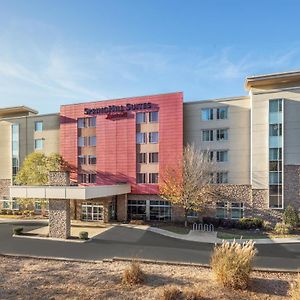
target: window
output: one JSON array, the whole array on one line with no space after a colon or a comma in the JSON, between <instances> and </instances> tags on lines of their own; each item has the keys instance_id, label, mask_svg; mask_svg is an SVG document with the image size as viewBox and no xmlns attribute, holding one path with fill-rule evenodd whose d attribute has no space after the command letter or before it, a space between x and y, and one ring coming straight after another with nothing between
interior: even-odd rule
<instances>
[{"instance_id":1,"label":"window","mask_svg":"<svg viewBox=\"0 0 300 300\"><path fill-rule=\"evenodd\" d=\"M227 107L223 107L221 108L217 108L217 119L227 119L228 117L228 109Z\"/></svg>"},{"instance_id":2,"label":"window","mask_svg":"<svg viewBox=\"0 0 300 300\"><path fill-rule=\"evenodd\" d=\"M158 182L158 173L149 173L149 183L152 184L157 184Z\"/></svg>"},{"instance_id":3,"label":"window","mask_svg":"<svg viewBox=\"0 0 300 300\"><path fill-rule=\"evenodd\" d=\"M147 157L146 153L138 153L137 156L137 162L140 163L147 163Z\"/></svg>"},{"instance_id":4,"label":"window","mask_svg":"<svg viewBox=\"0 0 300 300\"><path fill-rule=\"evenodd\" d=\"M15 176L16 176L19 170L19 129L19 124L12 124L11 128L12 134L12 138L11 136L12 142L11 146L12 148L12 154L11 152L12 158L12 170L13 184L14 182Z\"/></svg>"},{"instance_id":5,"label":"window","mask_svg":"<svg viewBox=\"0 0 300 300\"><path fill-rule=\"evenodd\" d=\"M128 212L128 216L129 220L146 220L146 200L128 200L128 204L127 208Z\"/></svg>"},{"instance_id":6,"label":"window","mask_svg":"<svg viewBox=\"0 0 300 300\"><path fill-rule=\"evenodd\" d=\"M78 147L84 147L85 145L85 137L81 137L83 136L79 137L78 138Z\"/></svg>"},{"instance_id":7,"label":"window","mask_svg":"<svg viewBox=\"0 0 300 300\"><path fill-rule=\"evenodd\" d=\"M88 139L88 146L95 147L96 145L96 136L89 136Z\"/></svg>"},{"instance_id":8,"label":"window","mask_svg":"<svg viewBox=\"0 0 300 300\"><path fill-rule=\"evenodd\" d=\"M159 161L159 156L158 152L151 152L153 153L149 153L149 163L158 163Z\"/></svg>"},{"instance_id":9,"label":"window","mask_svg":"<svg viewBox=\"0 0 300 300\"><path fill-rule=\"evenodd\" d=\"M171 206L170 202L166 201L154 200L150 200L150 220L153 221L153 220L160 221L170 221L171 219Z\"/></svg>"},{"instance_id":10,"label":"window","mask_svg":"<svg viewBox=\"0 0 300 300\"><path fill-rule=\"evenodd\" d=\"M37 212L40 213L42 209L41 202L39 201L35 201L34 205L34 209L36 213Z\"/></svg>"},{"instance_id":11,"label":"window","mask_svg":"<svg viewBox=\"0 0 300 300\"><path fill-rule=\"evenodd\" d=\"M217 140L220 141L224 140L228 140L228 129L217 129Z\"/></svg>"},{"instance_id":12,"label":"window","mask_svg":"<svg viewBox=\"0 0 300 300\"><path fill-rule=\"evenodd\" d=\"M158 143L159 137L159 136L158 132L150 132L149 135L149 143Z\"/></svg>"},{"instance_id":13,"label":"window","mask_svg":"<svg viewBox=\"0 0 300 300\"><path fill-rule=\"evenodd\" d=\"M227 162L228 160L228 151L216 151L216 156L217 162Z\"/></svg>"},{"instance_id":14,"label":"window","mask_svg":"<svg viewBox=\"0 0 300 300\"><path fill-rule=\"evenodd\" d=\"M42 150L43 148L44 140L42 139L36 139L34 140L35 150Z\"/></svg>"},{"instance_id":15,"label":"window","mask_svg":"<svg viewBox=\"0 0 300 300\"><path fill-rule=\"evenodd\" d=\"M213 120L213 109L207 108L206 109L202 109L201 112L201 116L203 121Z\"/></svg>"},{"instance_id":16,"label":"window","mask_svg":"<svg viewBox=\"0 0 300 300\"><path fill-rule=\"evenodd\" d=\"M228 219L239 219L244 217L244 204L240 202L217 202L216 205L216 216L217 218Z\"/></svg>"},{"instance_id":17,"label":"window","mask_svg":"<svg viewBox=\"0 0 300 300\"><path fill-rule=\"evenodd\" d=\"M198 218L198 212L193 210L188 210L187 215L187 217L192 218Z\"/></svg>"},{"instance_id":18,"label":"window","mask_svg":"<svg viewBox=\"0 0 300 300\"><path fill-rule=\"evenodd\" d=\"M158 111L154 112L149 112L149 122L152 123L158 122Z\"/></svg>"},{"instance_id":19,"label":"window","mask_svg":"<svg viewBox=\"0 0 300 300\"><path fill-rule=\"evenodd\" d=\"M138 124L145 123L146 121L146 113L142 112L138 112L137 114L136 112L136 123Z\"/></svg>"},{"instance_id":20,"label":"window","mask_svg":"<svg viewBox=\"0 0 300 300\"><path fill-rule=\"evenodd\" d=\"M136 135L136 140L137 144L145 144L146 142L146 133L138 132Z\"/></svg>"},{"instance_id":21,"label":"window","mask_svg":"<svg viewBox=\"0 0 300 300\"><path fill-rule=\"evenodd\" d=\"M96 161L96 156L92 155L89 155L88 157L88 161L89 165L95 165L97 160Z\"/></svg>"},{"instance_id":22,"label":"window","mask_svg":"<svg viewBox=\"0 0 300 300\"><path fill-rule=\"evenodd\" d=\"M79 183L96 183L96 174L90 173L88 174L78 174L78 179Z\"/></svg>"},{"instance_id":23,"label":"window","mask_svg":"<svg viewBox=\"0 0 300 300\"><path fill-rule=\"evenodd\" d=\"M96 117L95 117L88 118L89 122L88 123L89 127L93 128L96 127Z\"/></svg>"},{"instance_id":24,"label":"window","mask_svg":"<svg viewBox=\"0 0 300 300\"><path fill-rule=\"evenodd\" d=\"M228 183L228 173L226 172L217 172L216 175L216 182L217 184L221 184Z\"/></svg>"},{"instance_id":25,"label":"window","mask_svg":"<svg viewBox=\"0 0 300 300\"><path fill-rule=\"evenodd\" d=\"M270 138L272 136L282 136L282 124L270 124L269 127L269 134Z\"/></svg>"},{"instance_id":26,"label":"window","mask_svg":"<svg viewBox=\"0 0 300 300\"><path fill-rule=\"evenodd\" d=\"M138 184L142 184L146 183L146 173L137 173L136 178Z\"/></svg>"},{"instance_id":27,"label":"window","mask_svg":"<svg viewBox=\"0 0 300 300\"><path fill-rule=\"evenodd\" d=\"M35 124L35 131L38 132L42 132L43 130L43 122L41 121L36 121Z\"/></svg>"},{"instance_id":28,"label":"window","mask_svg":"<svg viewBox=\"0 0 300 300\"><path fill-rule=\"evenodd\" d=\"M80 166L81 165L85 165L86 163L86 157L87 156L81 155L79 156L78 157L78 165Z\"/></svg>"},{"instance_id":29,"label":"window","mask_svg":"<svg viewBox=\"0 0 300 300\"><path fill-rule=\"evenodd\" d=\"M79 118L77 122L78 129L79 128L84 128L85 126L85 119L83 118Z\"/></svg>"},{"instance_id":30,"label":"window","mask_svg":"<svg viewBox=\"0 0 300 300\"><path fill-rule=\"evenodd\" d=\"M270 148L269 151L269 160L282 160L282 148Z\"/></svg>"},{"instance_id":31,"label":"window","mask_svg":"<svg viewBox=\"0 0 300 300\"><path fill-rule=\"evenodd\" d=\"M19 205L17 201L18 200L12 199L14 200L8 200L8 199L4 197L5 198L4 200L0 200L1 203L2 201L2 208L4 209L15 210L19 210Z\"/></svg>"},{"instance_id":32,"label":"window","mask_svg":"<svg viewBox=\"0 0 300 300\"><path fill-rule=\"evenodd\" d=\"M202 140L205 141L213 141L213 130L202 130Z\"/></svg>"}]
</instances>

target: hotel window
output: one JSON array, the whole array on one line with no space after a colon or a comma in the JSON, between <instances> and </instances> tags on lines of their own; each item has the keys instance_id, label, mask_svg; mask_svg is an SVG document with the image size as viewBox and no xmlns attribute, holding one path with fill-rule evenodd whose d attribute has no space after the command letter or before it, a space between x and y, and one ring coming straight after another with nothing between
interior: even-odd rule
<instances>
[{"instance_id":1,"label":"hotel window","mask_svg":"<svg viewBox=\"0 0 300 300\"><path fill-rule=\"evenodd\" d=\"M225 151L216 151L216 158L217 162L227 162L228 160L228 152L227 150Z\"/></svg>"},{"instance_id":2,"label":"hotel window","mask_svg":"<svg viewBox=\"0 0 300 300\"><path fill-rule=\"evenodd\" d=\"M217 172L216 175L216 183L219 184L224 184L228 183L228 172Z\"/></svg>"},{"instance_id":3,"label":"hotel window","mask_svg":"<svg viewBox=\"0 0 300 300\"><path fill-rule=\"evenodd\" d=\"M145 144L146 142L146 133L138 132L137 132L136 136L136 140L137 144Z\"/></svg>"},{"instance_id":4,"label":"hotel window","mask_svg":"<svg viewBox=\"0 0 300 300\"><path fill-rule=\"evenodd\" d=\"M147 154L145 153L138 153L137 156L137 162L140 163L147 163Z\"/></svg>"},{"instance_id":5,"label":"hotel window","mask_svg":"<svg viewBox=\"0 0 300 300\"><path fill-rule=\"evenodd\" d=\"M138 173L137 172L136 177L137 184L142 184L146 183L146 173Z\"/></svg>"},{"instance_id":6,"label":"hotel window","mask_svg":"<svg viewBox=\"0 0 300 300\"><path fill-rule=\"evenodd\" d=\"M44 141L43 139L35 139L34 142L35 150L41 150L43 149Z\"/></svg>"},{"instance_id":7,"label":"hotel window","mask_svg":"<svg viewBox=\"0 0 300 300\"><path fill-rule=\"evenodd\" d=\"M284 166L282 149L283 149L283 103L284 105L283 99L274 99L269 101L269 208L283 208L283 170Z\"/></svg>"},{"instance_id":8,"label":"hotel window","mask_svg":"<svg viewBox=\"0 0 300 300\"><path fill-rule=\"evenodd\" d=\"M35 132L42 132L43 130L43 122L41 121L36 121L35 124Z\"/></svg>"},{"instance_id":9,"label":"hotel window","mask_svg":"<svg viewBox=\"0 0 300 300\"><path fill-rule=\"evenodd\" d=\"M34 211L38 213L40 213L42 209L42 206L40 201L35 201L34 204Z\"/></svg>"},{"instance_id":10,"label":"hotel window","mask_svg":"<svg viewBox=\"0 0 300 300\"><path fill-rule=\"evenodd\" d=\"M154 111L156 112L149 112L149 122L152 123L158 122L158 111Z\"/></svg>"},{"instance_id":11,"label":"hotel window","mask_svg":"<svg viewBox=\"0 0 300 300\"><path fill-rule=\"evenodd\" d=\"M85 165L86 163L86 156L82 155L81 155L79 156L78 157L78 165Z\"/></svg>"},{"instance_id":12,"label":"hotel window","mask_svg":"<svg viewBox=\"0 0 300 300\"><path fill-rule=\"evenodd\" d=\"M88 146L95 147L96 145L96 136L89 136L88 139Z\"/></svg>"},{"instance_id":13,"label":"hotel window","mask_svg":"<svg viewBox=\"0 0 300 300\"><path fill-rule=\"evenodd\" d=\"M149 135L149 143L158 143L159 139L159 135L158 132L150 132Z\"/></svg>"},{"instance_id":14,"label":"hotel window","mask_svg":"<svg viewBox=\"0 0 300 300\"><path fill-rule=\"evenodd\" d=\"M192 210L188 210L187 215L187 217L192 218L198 218L199 213L197 212L199 211Z\"/></svg>"},{"instance_id":15,"label":"hotel window","mask_svg":"<svg viewBox=\"0 0 300 300\"><path fill-rule=\"evenodd\" d=\"M137 114L136 112L136 123L138 124L145 123L146 121L146 113L142 112L138 112Z\"/></svg>"},{"instance_id":16,"label":"hotel window","mask_svg":"<svg viewBox=\"0 0 300 300\"><path fill-rule=\"evenodd\" d=\"M217 129L216 134L217 132L216 136L218 141L228 140L228 129Z\"/></svg>"},{"instance_id":17,"label":"hotel window","mask_svg":"<svg viewBox=\"0 0 300 300\"><path fill-rule=\"evenodd\" d=\"M202 130L202 140L205 141L213 141L213 130Z\"/></svg>"},{"instance_id":18,"label":"hotel window","mask_svg":"<svg viewBox=\"0 0 300 300\"><path fill-rule=\"evenodd\" d=\"M171 221L171 206L170 202L166 201L156 200L150 200L150 220L153 221Z\"/></svg>"},{"instance_id":19,"label":"hotel window","mask_svg":"<svg viewBox=\"0 0 300 300\"><path fill-rule=\"evenodd\" d=\"M79 183L96 183L96 174L88 173L90 174L78 174L78 179Z\"/></svg>"},{"instance_id":20,"label":"hotel window","mask_svg":"<svg viewBox=\"0 0 300 300\"><path fill-rule=\"evenodd\" d=\"M207 108L205 109L201 109L201 117L203 121L213 120L213 109Z\"/></svg>"},{"instance_id":21,"label":"hotel window","mask_svg":"<svg viewBox=\"0 0 300 300\"><path fill-rule=\"evenodd\" d=\"M152 184L157 184L158 182L158 173L149 173L149 183Z\"/></svg>"},{"instance_id":22,"label":"hotel window","mask_svg":"<svg viewBox=\"0 0 300 300\"><path fill-rule=\"evenodd\" d=\"M217 202L216 205L216 216L217 218L228 219L239 219L244 217L244 204L240 202Z\"/></svg>"},{"instance_id":23,"label":"hotel window","mask_svg":"<svg viewBox=\"0 0 300 300\"><path fill-rule=\"evenodd\" d=\"M97 156L91 155L88 156L88 161L89 165L95 165L97 160L96 157Z\"/></svg>"},{"instance_id":24,"label":"hotel window","mask_svg":"<svg viewBox=\"0 0 300 300\"><path fill-rule=\"evenodd\" d=\"M227 119L228 117L228 109L227 107L223 107L221 108L217 108L217 119Z\"/></svg>"},{"instance_id":25,"label":"hotel window","mask_svg":"<svg viewBox=\"0 0 300 300\"><path fill-rule=\"evenodd\" d=\"M159 156L158 152L151 152L153 153L149 153L149 163L158 163L159 161Z\"/></svg>"},{"instance_id":26,"label":"hotel window","mask_svg":"<svg viewBox=\"0 0 300 300\"><path fill-rule=\"evenodd\" d=\"M84 128L85 126L85 119L83 118L79 118L77 122L78 129L79 128Z\"/></svg>"},{"instance_id":27,"label":"hotel window","mask_svg":"<svg viewBox=\"0 0 300 300\"><path fill-rule=\"evenodd\" d=\"M96 126L96 117L90 117L92 118L88 118L88 126L91 128L95 128Z\"/></svg>"},{"instance_id":28,"label":"hotel window","mask_svg":"<svg viewBox=\"0 0 300 300\"><path fill-rule=\"evenodd\" d=\"M146 200L128 200L128 207L127 205L128 216L129 220L146 220Z\"/></svg>"},{"instance_id":29,"label":"hotel window","mask_svg":"<svg viewBox=\"0 0 300 300\"><path fill-rule=\"evenodd\" d=\"M78 147L84 147L85 145L85 137L81 137L83 136L79 137L78 138Z\"/></svg>"}]
</instances>

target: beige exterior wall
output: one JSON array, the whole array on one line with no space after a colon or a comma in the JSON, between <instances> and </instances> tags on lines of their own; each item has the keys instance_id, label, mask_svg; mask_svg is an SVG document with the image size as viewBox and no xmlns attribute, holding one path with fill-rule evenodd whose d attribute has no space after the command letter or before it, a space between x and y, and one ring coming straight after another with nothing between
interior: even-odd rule
<instances>
[{"instance_id":1,"label":"beige exterior wall","mask_svg":"<svg viewBox=\"0 0 300 300\"><path fill-rule=\"evenodd\" d=\"M228 180L230 184L250 184L250 101L249 97L240 97L238 98L231 98L218 100L184 103L184 144L192 143L204 150L216 151L217 150L228 150L228 162L222 162L218 163L218 168L222 171L228 171ZM228 141L220 141L206 142L202 141L202 129L220 129L222 128L228 128ZM209 121L201 121L201 109L208 108L218 108L220 107L228 107L228 119L224 120L217 120L216 115L214 110L214 119Z\"/></svg>"},{"instance_id":2,"label":"beige exterior wall","mask_svg":"<svg viewBox=\"0 0 300 300\"><path fill-rule=\"evenodd\" d=\"M48 115L39 115L0 119L0 130L1 134L0 145L0 151L1 155L0 160L0 179L10 179L12 175L11 141L11 125L16 123L20 125L20 165L21 165L26 156L34 151L34 139L44 139L44 146L42 152L48 155L52 153L59 153L59 114L50 114ZM35 121L43 121L43 132L35 132Z\"/></svg>"}]
</instances>

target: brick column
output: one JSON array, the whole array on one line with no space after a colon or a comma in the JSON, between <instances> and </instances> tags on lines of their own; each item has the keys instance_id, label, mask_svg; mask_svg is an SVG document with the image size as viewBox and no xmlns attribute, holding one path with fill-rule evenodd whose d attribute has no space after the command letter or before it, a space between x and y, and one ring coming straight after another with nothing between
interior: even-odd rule
<instances>
[{"instance_id":1,"label":"brick column","mask_svg":"<svg viewBox=\"0 0 300 300\"><path fill-rule=\"evenodd\" d=\"M70 237L71 233L70 209L70 200L64 200L52 199L50 200L49 201L49 237L66 239Z\"/></svg>"},{"instance_id":2,"label":"brick column","mask_svg":"<svg viewBox=\"0 0 300 300\"><path fill-rule=\"evenodd\" d=\"M117 220L121 222L126 221L127 221L127 194L123 195L118 195L117 198Z\"/></svg>"}]
</instances>

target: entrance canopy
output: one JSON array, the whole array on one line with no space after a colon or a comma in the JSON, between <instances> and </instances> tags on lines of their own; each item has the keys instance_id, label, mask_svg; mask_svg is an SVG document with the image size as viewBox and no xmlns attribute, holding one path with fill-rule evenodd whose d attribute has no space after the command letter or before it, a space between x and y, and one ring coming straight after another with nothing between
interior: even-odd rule
<instances>
[{"instance_id":1,"label":"entrance canopy","mask_svg":"<svg viewBox=\"0 0 300 300\"><path fill-rule=\"evenodd\" d=\"M85 200L112 196L130 193L131 192L131 188L130 184L120 184L116 185L94 186L10 186L10 197L15 198L22 198L45 199L64 199Z\"/></svg>"}]
</instances>

